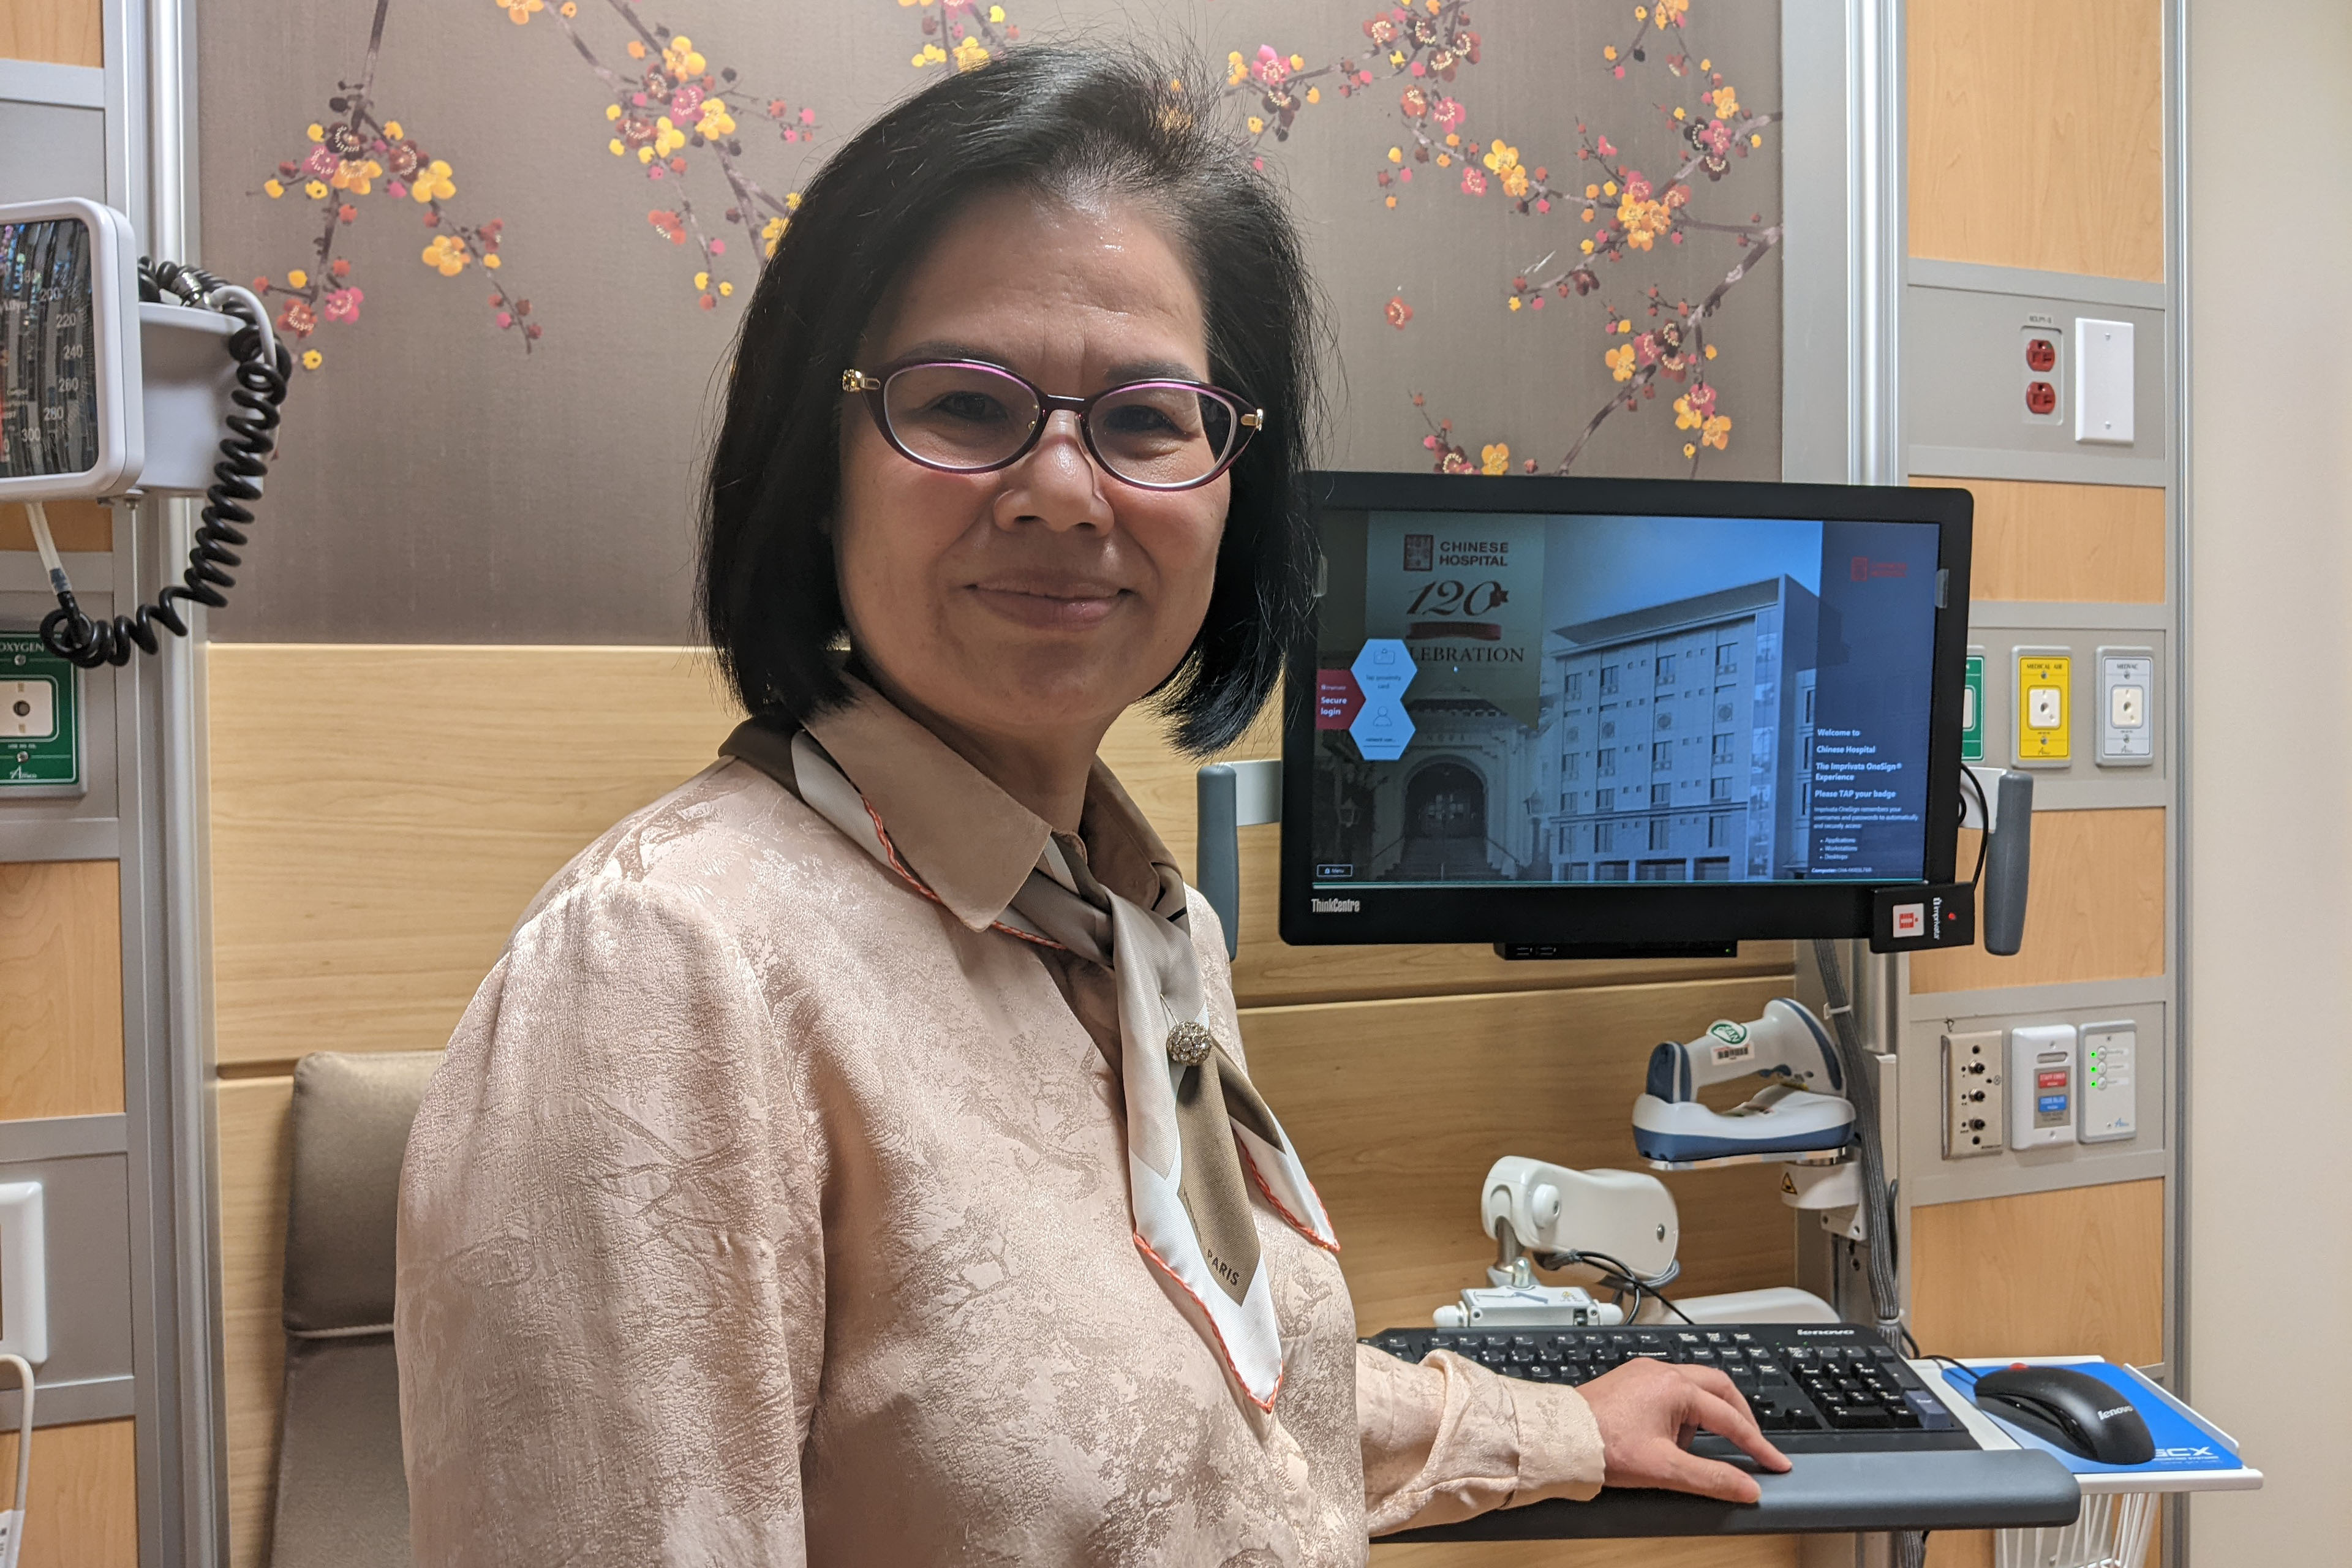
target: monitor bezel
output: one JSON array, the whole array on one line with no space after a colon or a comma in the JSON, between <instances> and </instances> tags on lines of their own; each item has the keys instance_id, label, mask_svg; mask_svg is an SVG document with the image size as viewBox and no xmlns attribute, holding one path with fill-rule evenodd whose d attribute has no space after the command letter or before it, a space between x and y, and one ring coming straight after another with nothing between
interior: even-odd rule
<instances>
[{"instance_id":1,"label":"monitor bezel","mask_svg":"<svg viewBox=\"0 0 2352 1568\"><path fill-rule=\"evenodd\" d=\"M1287 661L1284 721L1284 789L1278 924L1283 942L1295 945L1415 942L1641 946L1810 938L1859 938L1870 935L1873 896L1877 888L1950 883L1957 858L1973 500L1958 488L1846 486L1795 483L1315 471L1302 477L1318 541L1326 513L1411 510L1891 521L1932 524L1939 529L1937 562L1944 577L1933 642L1925 880L1750 883L1465 884L1459 887L1349 885L1344 894L1312 884L1313 712L1318 656L1317 616L1310 616ZM1353 911L1316 913L1309 905L1314 898L1355 901Z\"/></svg>"}]
</instances>

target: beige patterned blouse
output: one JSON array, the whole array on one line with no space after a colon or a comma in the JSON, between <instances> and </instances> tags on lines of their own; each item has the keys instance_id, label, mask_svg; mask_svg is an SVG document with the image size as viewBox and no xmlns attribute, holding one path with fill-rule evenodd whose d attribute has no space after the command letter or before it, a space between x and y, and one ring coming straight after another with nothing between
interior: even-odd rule
<instances>
[{"instance_id":1,"label":"beige patterned blouse","mask_svg":"<svg viewBox=\"0 0 2352 1568\"><path fill-rule=\"evenodd\" d=\"M402 1189L396 1328L415 1560L425 1564L1361 1563L1370 1534L1599 1488L1601 1443L1573 1390L1508 1382L1446 1353L1416 1367L1360 1346L1339 1265L1268 1211L1257 1216L1285 1349L1284 1384L1270 1416L1251 1406L1135 1247L1126 1184L1115 1000L1107 971L990 929L1037 861L1048 827L897 709L868 693L811 728L887 827L908 875L894 874L750 764L725 761L606 833L541 892L467 1010L414 1128ZM1149 899L1164 849L1108 772L1097 765L1080 832L1096 877ZM1240 1039L1220 932L1196 896L1192 923L1219 1037Z\"/></svg>"}]
</instances>

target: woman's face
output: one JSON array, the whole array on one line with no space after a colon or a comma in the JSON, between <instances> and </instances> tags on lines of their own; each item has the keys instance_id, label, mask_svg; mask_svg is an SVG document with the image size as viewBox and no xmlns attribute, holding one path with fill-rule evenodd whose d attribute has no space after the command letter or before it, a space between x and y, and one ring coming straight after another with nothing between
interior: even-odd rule
<instances>
[{"instance_id":1,"label":"woman's face","mask_svg":"<svg viewBox=\"0 0 2352 1568\"><path fill-rule=\"evenodd\" d=\"M977 739L1091 751L1108 723L1174 670L1204 620L1231 489L1227 476L1192 490L1157 493L1126 485L1093 464L1072 413L1054 412L1037 446L1010 468L964 476L923 468L887 445L860 398L844 400L841 508L835 528L836 567L852 641L861 659L896 699ZM867 373L911 354L984 360L1013 370L1049 394L1082 396L1135 378L1171 375L1209 380L1202 301L1185 265L1156 220L1117 201L1086 210L1020 192L981 198L959 216L885 301L858 353Z\"/></svg>"}]
</instances>

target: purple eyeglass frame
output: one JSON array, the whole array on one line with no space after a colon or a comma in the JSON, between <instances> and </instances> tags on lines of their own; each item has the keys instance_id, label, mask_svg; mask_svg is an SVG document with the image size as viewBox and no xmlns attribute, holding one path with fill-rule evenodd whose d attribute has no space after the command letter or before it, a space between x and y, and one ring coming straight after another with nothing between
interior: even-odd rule
<instances>
[{"instance_id":1,"label":"purple eyeglass frame","mask_svg":"<svg viewBox=\"0 0 2352 1568\"><path fill-rule=\"evenodd\" d=\"M981 360L922 358L896 362L874 375L851 367L841 374L843 392L863 394L877 427L891 448L910 461L935 471L961 474L993 473L1019 462L1038 446L1053 411L1069 411L1076 416L1083 447L1098 469L1120 483L1149 491L1173 492L1206 486L1229 469L1264 424L1265 413L1237 394L1207 384L1181 378L1157 377L1125 383L1084 398L1050 394L1006 366ZM887 383L900 373L923 368L972 368L1000 374L1025 388L1037 402L1038 414L1029 436L1013 453L997 462L969 468L942 464L915 454L898 438L888 418L885 392ZM1113 395L1148 387L1171 387L1215 397L1234 411L1237 431L1229 449L1207 475L1178 484L1150 484L1118 473L1097 447L1087 416L1097 404Z\"/></svg>"}]
</instances>

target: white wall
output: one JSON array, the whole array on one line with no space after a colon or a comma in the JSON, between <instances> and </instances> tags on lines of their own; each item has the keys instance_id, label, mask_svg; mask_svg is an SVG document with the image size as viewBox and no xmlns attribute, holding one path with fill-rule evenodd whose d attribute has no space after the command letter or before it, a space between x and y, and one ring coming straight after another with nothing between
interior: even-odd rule
<instances>
[{"instance_id":1,"label":"white wall","mask_svg":"<svg viewBox=\"0 0 2352 1568\"><path fill-rule=\"evenodd\" d=\"M2352 1562L2347 1470L2352 1464L2352 1357L2338 1342L2352 1334L2352 5L2344 0L2189 0L2189 97L2191 465L2188 618L2189 904L2189 1371L2193 1401L2236 1435L2270 1482L2262 1493L2203 1499L2192 1505L2190 1542L2198 1568Z\"/></svg>"}]
</instances>

